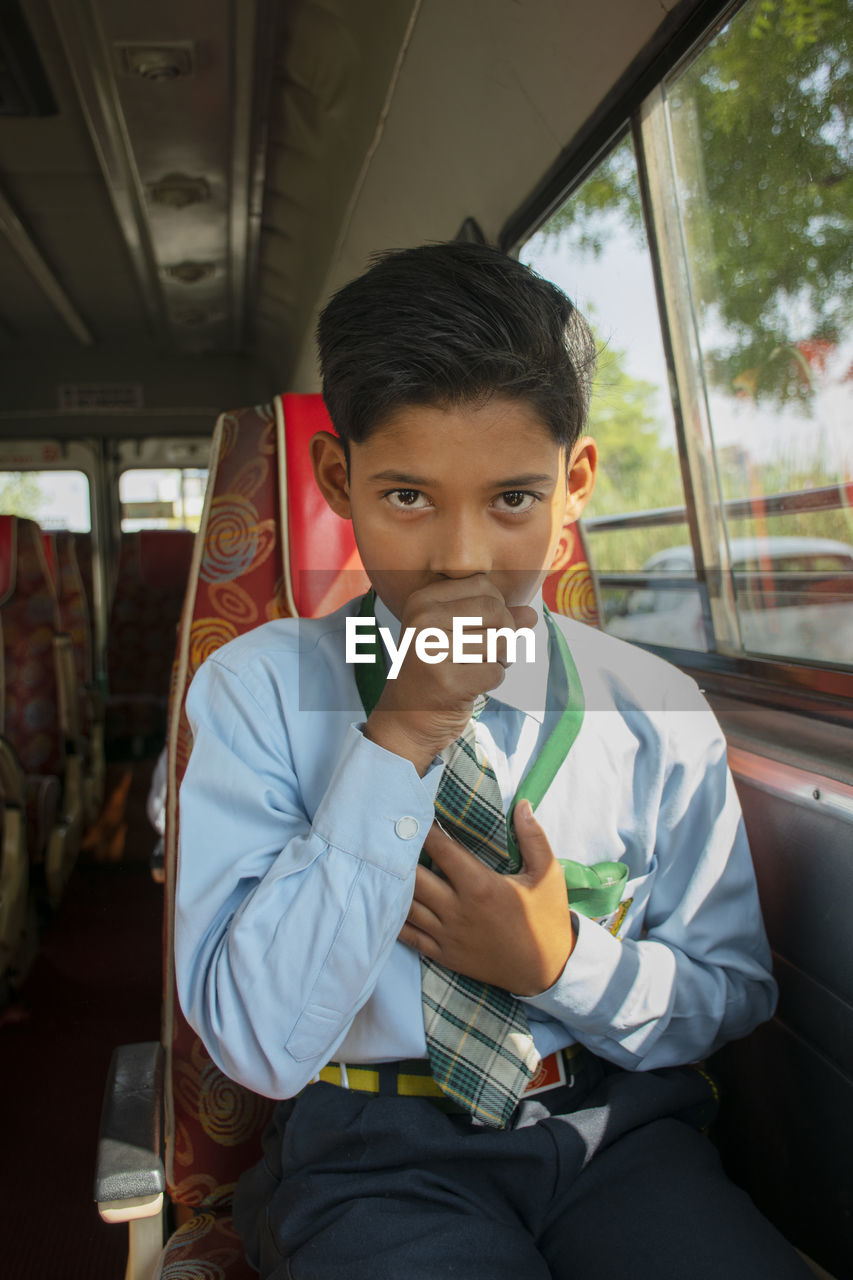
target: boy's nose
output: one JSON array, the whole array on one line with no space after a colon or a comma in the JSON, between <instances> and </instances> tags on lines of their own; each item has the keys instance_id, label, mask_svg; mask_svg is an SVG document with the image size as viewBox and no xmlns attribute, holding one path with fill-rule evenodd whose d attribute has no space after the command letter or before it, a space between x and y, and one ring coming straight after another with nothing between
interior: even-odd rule
<instances>
[{"instance_id":1,"label":"boy's nose","mask_svg":"<svg viewBox=\"0 0 853 1280\"><path fill-rule=\"evenodd\" d=\"M477 573L488 573L492 567L492 556L487 537L474 520L459 517L442 521L440 528L436 529L431 549L430 566L433 571L451 578L467 577Z\"/></svg>"}]
</instances>

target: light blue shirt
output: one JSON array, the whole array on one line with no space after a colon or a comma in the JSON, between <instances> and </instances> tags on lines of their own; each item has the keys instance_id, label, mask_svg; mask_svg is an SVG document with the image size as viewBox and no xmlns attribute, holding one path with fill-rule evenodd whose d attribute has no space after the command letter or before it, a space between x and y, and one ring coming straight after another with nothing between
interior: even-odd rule
<instances>
[{"instance_id":1,"label":"light blue shirt","mask_svg":"<svg viewBox=\"0 0 853 1280\"><path fill-rule=\"evenodd\" d=\"M426 1057L418 954L397 941L411 902L419 852L430 827L442 763L437 758L422 779L411 763L366 740L352 666L345 663L345 619L359 608L355 600L326 619L273 621L222 647L197 672L186 702L194 743L182 788L176 918L176 976L182 1008L222 1071L271 1098L295 1095L330 1060L359 1063ZM562 975L551 988L524 1001L537 1049L543 1056L576 1040L627 1070L648 1069L696 1061L727 1040L742 1036L771 1015L777 1000L749 851L719 725L692 680L651 654L574 621L558 617L583 685L586 713L579 736L536 812L556 855L587 863L622 860L630 874L619 911L600 922L577 916L577 942ZM547 631L539 609L535 665L517 660L477 721L477 733L508 805L559 709L552 706L562 673L549 669ZM377 620L399 632L399 625L377 601Z\"/></svg>"}]
</instances>

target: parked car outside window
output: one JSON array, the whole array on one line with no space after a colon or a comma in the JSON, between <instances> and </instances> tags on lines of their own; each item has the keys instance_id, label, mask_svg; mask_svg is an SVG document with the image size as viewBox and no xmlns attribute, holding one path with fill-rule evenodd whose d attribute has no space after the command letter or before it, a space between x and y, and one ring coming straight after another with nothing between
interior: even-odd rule
<instances>
[{"instance_id":1,"label":"parked car outside window","mask_svg":"<svg viewBox=\"0 0 853 1280\"><path fill-rule=\"evenodd\" d=\"M779 537L733 539L730 544L730 559L744 651L803 659L815 658L843 665L853 665L853 546L827 538ZM628 640L707 651L707 600L703 586L696 582L693 549L685 545L659 552L646 561L642 570L648 581L628 594L622 613L608 619L608 631Z\"/></svg>"}]
</instances>

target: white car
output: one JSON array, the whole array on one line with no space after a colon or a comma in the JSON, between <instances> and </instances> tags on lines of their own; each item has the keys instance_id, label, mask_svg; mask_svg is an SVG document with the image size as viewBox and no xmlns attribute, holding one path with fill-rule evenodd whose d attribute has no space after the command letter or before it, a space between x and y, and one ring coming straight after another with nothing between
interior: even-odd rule
<instances>
[{"instance_id":1,"label":"white car","mask_svg":"<svg viewBox=\"0 0 853 1280\"><path fill-rule=\"evenodd\" d=\"M819 538L773 536L764 538L736 538L730 542L730 559L743 646L749 652L853 665L853 548L845 543ZM625 639L702 651L708 649L703 591L695 581L693 548L683 545L656 553L643 566L643 574L662 580L629 592L623 611L607 621L607 630Z\"/></svg>"}]
</instances>

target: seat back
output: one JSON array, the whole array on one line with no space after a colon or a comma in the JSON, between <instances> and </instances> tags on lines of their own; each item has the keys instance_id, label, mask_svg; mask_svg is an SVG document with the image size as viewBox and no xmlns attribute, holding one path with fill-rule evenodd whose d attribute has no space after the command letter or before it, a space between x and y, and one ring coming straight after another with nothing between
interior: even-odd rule
<instances>
[{"instance_id":1,"label":"seat back","mask_svg":"<svg viewBox=\"0 0 853 1280\"><path fill-rule=\"evenodd\" d=\"M40 528L34 521L4 514L0 519L0 575L3 591L0 601L0 620L2 624L4 687L1 731L13 744L26 774L63 776L65 767L64 745L61 731L54 647L54 638L60 629L57 597L45 557Z\"/></svg>"},{"instance_id":2,"label":"seat back","mask_svg":"<svg viewBox=\"0 0 853 1280\"><path fill-rule=\"evenodd\" d=\"M601 610L596 580L592 571L582 526L577 523L566 522L563 527L555 559L543 585L543 597L546 604L554 612L594 626L600 626Z\"/></svg>"},{"instance_id":3,"label":"seat back","mask_svg":"<svg viewBox=\"0 0 853 1280\"><path fill-rule=\"evenodd\" d=\"M177 795L192 745L184 704L190 681L203 660L224 643L271 618L326 614L368 586L356 551L351 524L331 514L315 484L309 463L308 440L318 430L332 430L321 396L286 396L269 405L226 414L219 420L214 438L205 507L196 543L182 618L170 697L166 843L165 848L166 889L163 1041L166 1049L166 1145L168 1189L180 1220L192 1210L227 1207L238 1175L258 1158L261 1134L274 1105L222 1076L182 1014L175 992L172 942L178 828ZM597 615L589 570L579 532L567 527L545 589L551 607L593 620Z\"/></svg>"},{"instance_id":4,"label":"seat back","mask_svg":"<svg viewBox=\"0 0 853 1280\"><path fill-rule=\"evenodd\" d=\"M271 619L331 610L365 584L350 525L329 511L316 488L310 468L307 442L317 430L332 430L320 395L285 396L268 405L226 414L216 423L205 504L195 546L180 628L170 698L166 844L166 888L163 1040L166 1048L166 1132L167 1178L170 1197L184 1210L228 1204L237 1175L257 1159L260 1135L273 1105L220 1074L182 1014L175 993L171 945L177 848L177 795L192 745L184 705L191 678L206 657L227 641ZM307 566L327 572L305 574Z\"/></svg>"},{"instance_id":5,"label":"seat back","mask_svg":"<svg viewBox=\"0 0 853 1280\"><path fill-rule=\"evenodd\" d=\"M95 615L95 609L92 556L92 535L88 532L75 532L70 535L90 620L94 623Z\"/></svg>"},{"instance_id":6,"label":"seat back","mask_svg":"<svg viewBox=\"0 0 853 1280\"><path fill-rule=\"evenodd\" d=\"M166 730L166 704L177 633L193 551L194 535L188 530L152 530L122 533L116 584L109 618L107 740L142 739L162 741Z\"/></svg>"},{"instance_id":7,"label":"seat back","mask_svg":"<svg viewBox=\"0 0 853 1280\"><path fill-rule=\"evenodd\" d=\"M92 632L90 610L78 562L75 535L66 529L44 534L45 545L50 548L54 579L56 586L62 630L71 636L73 646L75 671L78 684L82 689L91 683L93 676Z\"/></svg>"}]
</instances>

